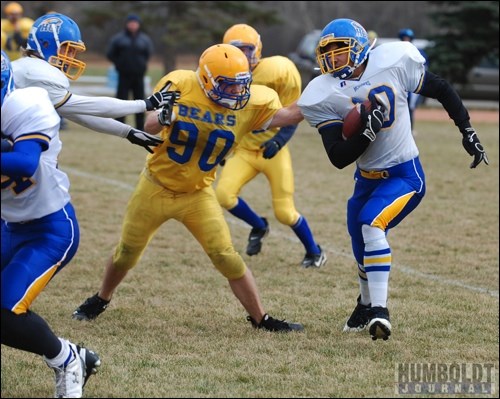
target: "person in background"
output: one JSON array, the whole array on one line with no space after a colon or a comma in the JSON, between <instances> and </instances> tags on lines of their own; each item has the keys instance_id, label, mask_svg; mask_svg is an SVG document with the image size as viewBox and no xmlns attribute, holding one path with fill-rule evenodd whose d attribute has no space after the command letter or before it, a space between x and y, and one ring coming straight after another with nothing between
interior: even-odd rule
<instances>
[{"instance_id":1,"label":"person in background","mask_svg":"<svg viewBox=\"0 0 500 399\"><path fill-rule=\"evenodd\" d=\"M6 4L3 10L6 18L1 20L2 38L2 48L6 53L11 61L13 61L21 57L21 48L25 47L29 32L34 22L31 18L24 17L24 9L18 2L11 2Z\"/></svg>"},{"instance_id":2,"label":"person in background","mask_svg":"<svg viewBox=\"0 0 500 399\"><path fill-rule=\"evenodd\" d=\"M250 85L252 79L248 59L237 47L227 44L220 44L209 47L201 54L198 70L176 70L169 73L157 83L156 88L166 86L170 90L178 90L181 94L178 105L174 109L148 113L145 129L152 134L160 133L165 142L146 158L146 164L125 212L121 236L113 254L107 261L105 273L98 292L84 301L73 313L73 318L80 320L93 320L107 308L115 290L131 269L137 265L148 244L164 223L174 219L183 224L201 246L217 270L226 278L233 293L248 314L247 319L253 327L274 332L288 332L304 330L302 324L289 322L271 317L264 310L253 274L233 245L229 228L212 186L219 163L250 131L300 123L303 118L297 106L283 108L275 91L260 85ZM175 244L175 240L164 237L171 244Z\"/></svg>"},{"instance_id":3,"label":"person in background","mask_svg":"<svg viewBox=\"0 0 500 399\"><path fill-rule=\"evenodd\" d=\"M355 162L354 191L347 204L347 225L358 276L359 294L356 307L344 326L344 332L358 332L367 329L373 340L379 339L388 340L392 330L388 307L389 279L392 263L392 251L387 238L388 234L414 211L425 196L426 188L425 176L419 157L419 151L412 135L406 93L415 91L440 102L461 133L462 145L468 154L473 157L470 168L475 168L482 163L488 164L488 159L461 99L449 82L425 69L425 59L411 43L398 41L382 44L372 49L365 29L353 19L342 18L331 21L323 30L316 50L317 60L322 74L308 84L297 103L309 124L317 128L329 159L336 168L342 169ZM342 134L344 119L354 105L362 102L360 109L361 130L344 141ZM464 173L463 179L474 181ZM369 99L371 107L364 107Z\"/></svg>"},{"instance_id":4,"label":"person in background","mask_svg":"<svg viewBox=\"0 0 500 399\"><path fill-rule=\"evenodd\" d=\"M10 61L3 50L1 56L1 121L2 143L1 170L2 180L1 205L1 343L10 347L42 356L46 363L55 373L55 398L80 398L85 384L90 376L96 372L101 363L99 356L92 351L55 335L48 323L38 314L30 309L34 301L54 277L73 259L79 245L79 226L69 192L70 183L66 174L59 168L57 159L62 147L59 135L59 117L53 106L45 89L32 87L16 90Z\"/></svg>"},{"instance_id":5,"label":"person in background","mask_svg":"<svg viewBox=\"0 0 500 399\"><path fill-rule=\"evenodd\" d=\"M252 227L248 240L246 252L249 256L257 255L261 250L263 238L269 233L269 224L267 219L257 214L239 194L243 186L262 172L270 183L274 213L279 222L291 228L305 248L305 255L301 263L304 268L315 267L319 268L327 262L326 254L316 242L305 217L297 212L294 203L294 182L291 155L287 144L295 132L297 125L290 125L278 129L253 131L246 135L235 150L233 156L226 160L217 185L216 192L219 203L234 216L244 221ZM282 56L277 56L261 58L262 43L258 32L251 26L244 24L235 24L224 33L223 42L238 47L247 57L252 73L252 84L264 85L276 91L283 106L287 106L297 101L301 91L301 80L299 72L291 60Z\"/></svg>"},{"instance_id":6,"label":"person in background","mask_svg":"<svg viewBox=\"0 0 500 399\"><path fill-rule=\"evenodd\" d=\"M416 109L419 105L423 104L424 99L419 93L408 92L408 105L409 109L412 133L415 137L418 134L414 128L414 113ZM398 36L401 41L413 42L415 35L413 30L409 28L405 28L398 31ZM424 58L425 62L424 66L428 69L428 57L424 49L418 49L420 53Z\"/></svg>"},{"instance_id":7,"label":"person in background","mask_svg":"<svg viewBox=\"0 0 500 399\"><path fill-rule=\"evenodd\" d=\"M118 83L116 97L128 101L130 92L132 93L134 99L138 99L143 98L145 94L144 79L147 69L148 63L154 51L153 43L151 39L141 28L141 20L136 14L131 14L126 17L125 27L122 31L112 37L106 54L108 59L113 63L118 75ZM144 112L136 113L136 129L143 130L144 124ZM124 122L124 118L117 118L118 121Z\"/></svg>"}]
</instances>

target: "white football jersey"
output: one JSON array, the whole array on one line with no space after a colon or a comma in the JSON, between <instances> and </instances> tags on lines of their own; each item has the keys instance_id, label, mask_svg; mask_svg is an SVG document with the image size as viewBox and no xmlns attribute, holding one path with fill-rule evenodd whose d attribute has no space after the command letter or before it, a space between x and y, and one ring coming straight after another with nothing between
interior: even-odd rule
<instances>
[{"instance_id":1,"label":"white football jersey","mask_svg":"<svg viewBox=\"0 0 500 399\"><path fill-rule=\"evenodd\" d=\"M1 130L13 141L32 138L46 140L48 144L48 149L42 152L37 170L31 178L10 178L2 175L1 208L1 218L8 222L21 222L40 218L62 209L70 200L69 189L70 184L67 175L57 167L57 158L62 146L59 136L59 129L60 119L51 102L46 90L36 87L21 89L15 89L4 100L1 110Z\"/></svg>"},{"instance_id":2,"label":"white football jersey","mask_svg":"<svg viewBox=\"0 0 500 399\"><path fill-rule=\"evenodd\" d=\"M298 104L306 120L314 127L328 123L342 122L345 116L354 105L365 100L373 94L386 108L382 130L378 133L375 141L371 142L367 149L357 160L358 167L365 170L382 170L410 160L418 156L419 152L412 135L410 118L407 99L409 92L418 91L423 81L425 60L415 46L408 42L391 42L379 46L371 50L365 71L359 79L345 80L335 78L329 74L320 75L310 82L301 95Z\"/></svg>"},{"instance_id":3,"label":"white football jersey","mask_svg":"<svg viewBox=\"0 0 500 399\"><path fill-rule=\"evenodd\" d=\"M14 80L17 88L36 87L40 87L44 89L48 92L51 101L55 108L64 103L71 94L69 80L63 72L51 65L47 61L33 57L23 57L11 63L14 74Z\"/></svg>"}]
</instances>

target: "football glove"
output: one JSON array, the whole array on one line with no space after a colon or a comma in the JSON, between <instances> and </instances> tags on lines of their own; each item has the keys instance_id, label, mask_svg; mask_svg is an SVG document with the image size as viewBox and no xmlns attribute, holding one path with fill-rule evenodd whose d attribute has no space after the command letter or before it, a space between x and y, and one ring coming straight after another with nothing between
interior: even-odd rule
<instances>
[{"instance_id":1,"label":"football glove","mask_svg":"<svg viewBox=\"0 0 500 399\"><path fill-rule=\"evenodd\" d=\"M273 139L270 139L262 144L260 148L264 148L263 154L263 158L266 159L270 159L274 157L279 151L281 148L281 146L279 142Z\"/></svg>"},{"instance_id":2,"label":"football glove","mask_svg":"<svg viewBox=\"0 0 500 399\"><path fill-rule=\"evenodd\" d=\"M375 139L377 134L381 129L384 121L384 117L385 107L377 102L377 101L374 97L370 98L371 104L371 110L366 110L365 104L361 104L360 109L360 113L362 120L366 122L366 127L362 134L368 138L372 143Z\"/></svg>"},{"instance_id":3,"label":"football glove","mask_svg":"<svg viewBox=\"0 0 500 399\"><path fill-rule=\"evenodd\" d=\"M490 165L488 159L483 147L478 138L475 129L470 127L460 130L463 136L462 141L463 146L469 155L475 157L470 165L470 168L476 168L483 160L486 165Z\"/></svg>"},{"instance_id":4,"label":"football glove","mask_svg":"<svg viewBox=\"0 0 500 399\"><path fill-rule=\"evenodd\" d=\"M173 105L180 97L180 91L168 91L164 88L159 91L154 93L150 96L144 100L146 104L146 110L149 111L160 108L168 104L173 100Z\"/></svg>"},{"instance_id":5,"label":"football glove","mask_svg":"<svg viewBox=\"0 0 500 399\"><path fill-rule=\"evenodd\" d=\"M153 151L149 146L155 147L163 143L163 140L155 136L136 129L132 128L129 132L126 137L131 143L144 147L148 152L153 153Z\"/></svg>"},{"instance_id":6,"label":"football glove","mask_svg":"<svg viewBox=\"0 0 500 399\"><path fill-rule=\"evenodd\" d=\"M168 100L166 104L162 107L160 112L158 115L158 121L160 125L165 126L170 126L172 122L173 116L173 108L176 101L176 96L171 96L170 100Z\"/></svg>"}]
</instances>

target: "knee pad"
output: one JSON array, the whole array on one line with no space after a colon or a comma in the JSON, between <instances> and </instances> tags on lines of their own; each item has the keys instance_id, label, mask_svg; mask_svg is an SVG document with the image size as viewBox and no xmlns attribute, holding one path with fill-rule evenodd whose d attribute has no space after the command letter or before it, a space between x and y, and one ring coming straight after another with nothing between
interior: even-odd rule
<instances>
[{"instance_id":1,"label":"knee pad","mask_svg":"<svg viewBox=\"0 0 500 399\"><path fill-rule=\"evenodd\" d=\"M237 205L238 201L238 198L236 193L230 193L219 183L215 191L217 199L221 207L222 207L229 210L233 208Z\"/></svg>"},{"instance_id":2,"label":"knee pad","mask_svg":"<svg viewBox=\"0 0 500 399\"><path fill-rule=\"evenodd\" d=\"M144 248L134 248L120 242L115 249L112 259L114 267L121 270L129 270L133 268L138 262L142 255Z\"/></svg>"},{"instance_id":3,"label":"knee pad","mask_svg":"<svg viewBox=\"0 0 500 399\"><path fill-rule=\"evenodd\" d=\"M389 247L386 237L385 232L379 228L366 225L362 225L362 232L363 238L365 245L365 250L370 251L377 250L383 248Z\"/></svg>"},{"instance_id":4,"label":"knee pad","mask_svg":"<svg viewBox=\"0 0 500 399\"><path fill-rule=\"evenodd\" d=\"M225 277L230 280L235 280L243 277L246 271L246 266L242 258L239 253L234 250L235 249L231 247L221 252L207 253L216 268L221 274Z\"/></svg>"},{"instance_id":5,"label":"knee pad","mask_svg":"<svg viewBox=\"0 0 500 399\"><path fill-rule=\"evenodd\" d=\"M295 209L293 200L290 197L285 199L273 200L274 213L277 220L282 224L288 226L292 226L297 223L300 217L299 213Z\"/></svg>"}]
</instances>

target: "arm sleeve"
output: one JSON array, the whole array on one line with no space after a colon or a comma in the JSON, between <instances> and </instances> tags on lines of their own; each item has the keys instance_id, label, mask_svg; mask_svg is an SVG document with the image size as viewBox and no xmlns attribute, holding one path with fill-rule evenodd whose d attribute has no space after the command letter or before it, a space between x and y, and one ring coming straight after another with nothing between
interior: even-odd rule
<instances>
[{"instance_id":1,"label":"arm sleeve","mask_svg":"<svg viewBox=\"0 0 500 399\"><path fill-rule=\"evenodd\" d=\"M460 131L464 131L466 128L471 127L469 114L458 94L448 81L428 71L425 74L421 90L418 92L423 96L436 99L441 103L448 114Z\"/></svg>"},{"instance_id":2,"label":"arm sleeve","mask_svg":"<svg viewBox=\"0 0 500 399\"><path fill-rule=\"evenodd\" d=\"M286 145L287 142L291 139L294 134L296 130L298 125L289 125L281 128L271 140L275 140L280 146L280 148L281 148Z\"/></svg>"},{"instance_id":3,"label":"arm sleeve","mask_svg":"<svg viewBox=\"0 0 500 399\"><path fill-rule=\"evenodd\" d=\"M68 117L72 114L90 115L103 117L114 118L122 117L131 114L146 112L146 102L143 100L122 100L110 97L91 97L72 94L70 98L61 106L57 109L59 114L64 117Z\"/></svg>"},{"instance_id":4,"label":"arm sleeve","mask_svg":"<svg viewBox=\"0 0 500 399\"><path fill-rule=\"evenodd\" d=\"M13 150L10 152L2 153L1 160L1 174L14 178L25 177L31 177L37 170L41 154L43 149L41 144L34 140L27 140L14 144Z\"/></svg>"},{"instance_id":5,"label":"arm sleeve","mask_svg":"<svg viewBox=\"0 0 500 399\"><path fill-rule=\"evenodd\" d=\"M332 164L339 169L342 169L347 166L356 161L367 148L370 144L370 140L362 134L353 136L347 140L343 140L342 135L342 125L336 124L321 127L319 130L322 138L323 144L329 159Z\"/></svg>"},{"instance_id":6,"label":"arm sleeve","mask_svg":"<svg viewBox=\"0 0 500 399\"><path fill-rule=\"evenodd\" d=\"M74 114L69 114L67 115L61 115L68 119L80 125L97 132L116 136L124 138L126 137L132 128L131 126L125 124L110 118L105 118L88 115Z\"/></svg>"}]
</instances>

